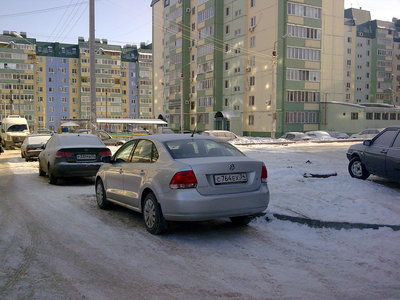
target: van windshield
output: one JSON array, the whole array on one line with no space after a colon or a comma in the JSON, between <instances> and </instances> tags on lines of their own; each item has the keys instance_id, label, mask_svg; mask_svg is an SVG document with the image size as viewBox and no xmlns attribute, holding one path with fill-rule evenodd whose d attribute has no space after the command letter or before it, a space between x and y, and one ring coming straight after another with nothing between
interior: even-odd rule
<instances>
[{"instance_id":1,"label":"van windshield","mask_svg":"<svg viewBox=\"0 0 400 300\"><path fill-rule=\"evenodd\" d=\"M7 132L21 132L25 130L29 130L28 129L26 124L17 124L19 125L14 125L10 126L7 130Z\"/></svg>"}]
</instances>

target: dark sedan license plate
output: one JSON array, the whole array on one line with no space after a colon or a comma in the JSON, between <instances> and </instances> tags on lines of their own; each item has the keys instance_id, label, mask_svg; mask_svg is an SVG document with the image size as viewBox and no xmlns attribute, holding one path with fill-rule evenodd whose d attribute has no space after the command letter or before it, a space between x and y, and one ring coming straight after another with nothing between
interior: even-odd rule
<instances>
[{"instance_id":1,"label":"dark sedan license plate","mask_svg":"<svg viewBox=\"0 0 400 300\"><path fill-rule=\"evenodd\" d=\"M242 183L247 182L247 174L245 173L236 173L234 174L228 174L214 175L214 183L217 185L223 184L238 183Z\"/></svg>"},{"instance_id":2,"label":"dark sedan license plate","mask_svg":"<svg viewBox=\"0 0 400 300\"><path fill-rule=\"evenodd\" d=\"M96 154L77 154L76 156L77 160L95 160L96 158Z\"/></svg>"}]
</instances>

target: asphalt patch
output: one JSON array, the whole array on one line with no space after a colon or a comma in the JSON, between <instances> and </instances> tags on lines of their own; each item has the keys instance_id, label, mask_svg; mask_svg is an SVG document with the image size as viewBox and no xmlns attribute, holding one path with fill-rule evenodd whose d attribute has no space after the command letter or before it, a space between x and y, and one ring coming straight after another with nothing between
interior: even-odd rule
<instances>
[{"instance_id":1,"label":"asphalt patch","mask_svg":"<svg viewBox=\"0 0 400 300\"><path fill-rule=\"evenodd\" d=\"M345 229L377 229L381 228L386 227L390 228L395 231L400 231L400 225L396 225L374 224L356 223L344 222L338 222L326 221L316 220L305 218L291 216L279 214L274 213L273 216L278 219L285 221L289 221L306 225L312 228L329 228L338 230ZM267 222L269 219L267 216Z\"/></svg>"}]
</instances>

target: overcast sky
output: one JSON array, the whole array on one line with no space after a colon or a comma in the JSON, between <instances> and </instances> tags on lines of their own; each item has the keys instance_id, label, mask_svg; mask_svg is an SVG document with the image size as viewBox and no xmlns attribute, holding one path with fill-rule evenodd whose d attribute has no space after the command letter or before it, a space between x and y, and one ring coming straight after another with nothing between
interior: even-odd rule
<instances>
[{"instance_id":1,"label":"overcast sky","mask_svg":"<svg viewBox=\"0 0 400 300\"><path fill-rule=\"evenodd\" d=\"M88 39L88 0L0 0L0 31L7 30L20 32L21 31L27 32L28 37L33 37L41 41L57 41L67 43L77 43L78 35ZM152 11L150 6L151 0L96 0L96 37L108 39L110 43L123 45L128 43L135 44L142 42L151 42L152 26ZM392 17L400 18L400 0L345 0L345 8L354 7L370 10L373 19L377 19L391 21Z\"/></svg>"}]
</instances>

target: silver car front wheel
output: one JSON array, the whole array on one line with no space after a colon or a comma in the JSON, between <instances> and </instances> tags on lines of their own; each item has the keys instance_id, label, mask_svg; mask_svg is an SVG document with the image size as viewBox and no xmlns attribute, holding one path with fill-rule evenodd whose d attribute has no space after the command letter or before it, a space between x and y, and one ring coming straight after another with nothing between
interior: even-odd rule
<instances>
[{"instance_id":1,"label":"silver car front wheel","mask_svg":"<svg viewBox=\"0 0 400 300\"><path fill-rule=\"evenodd\" d=\"M155 235L160 234L166 231L167 227L167 223L164 218L162 213L161 208L155 197L154 193L150 193L146 195L146 196L143 202L143 216L146 228L148 232Z\"/></svg>"}]
</instances>

